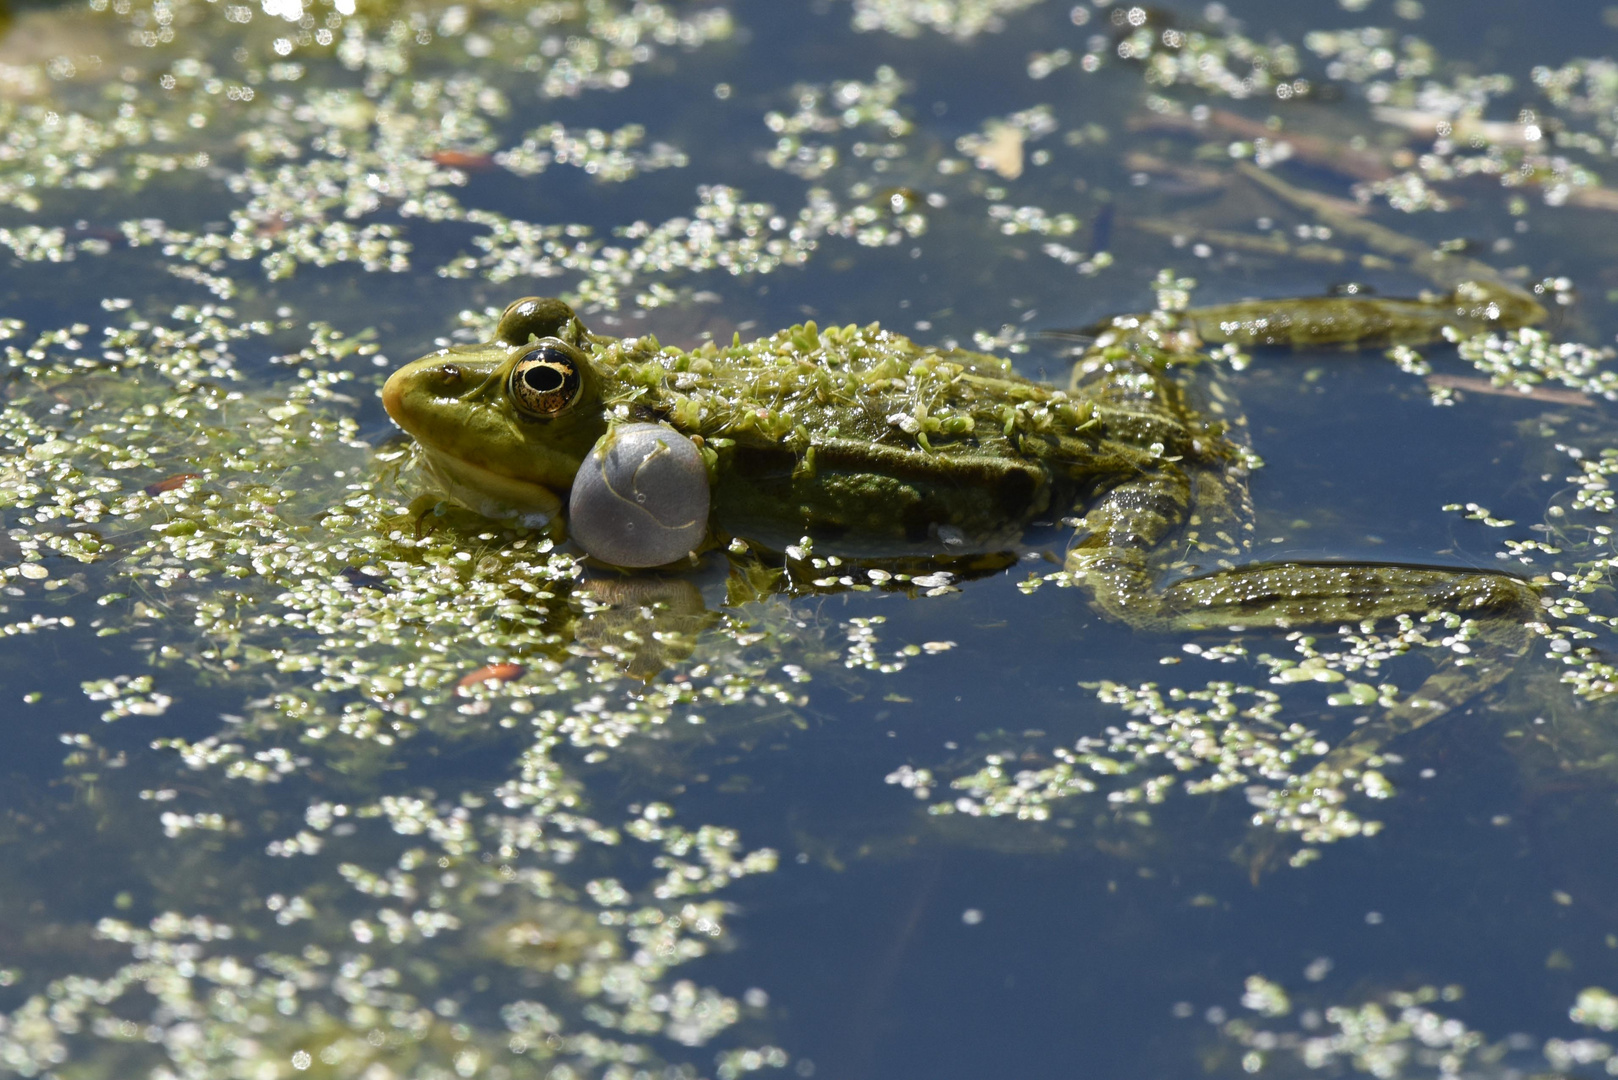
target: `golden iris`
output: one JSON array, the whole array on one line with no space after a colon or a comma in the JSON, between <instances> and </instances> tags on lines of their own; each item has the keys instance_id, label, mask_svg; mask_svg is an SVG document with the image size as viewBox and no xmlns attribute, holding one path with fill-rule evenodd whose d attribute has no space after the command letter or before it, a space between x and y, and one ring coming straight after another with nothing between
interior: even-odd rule
<instances>
[{"instance_id":1,"label":"golden iris","mask_svg":"<svg viewBox=\"0 0 1618 1080\"><path fill-rule=\"evenodd\" d=\"M560 344L547 343L527 352L515 365L510 376L510 392L519 409L530 416L545 418L554 417L564 412L578 400L583 384L579 362Z\"/></svg>"}]
</instances>

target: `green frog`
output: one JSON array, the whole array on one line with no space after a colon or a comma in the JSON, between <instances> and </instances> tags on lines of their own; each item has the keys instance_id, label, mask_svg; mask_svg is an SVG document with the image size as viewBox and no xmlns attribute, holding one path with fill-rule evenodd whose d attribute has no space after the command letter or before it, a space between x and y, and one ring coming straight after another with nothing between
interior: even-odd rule
<instances>
[{"instance_id":1,"label":"green frog","mask_svg":"<svg viewBox=\"0 0 1618 1080\"><path fill-rule=\"evenodd\" d=\"M1111 320L1080 358L1066 389L1031 381L991 354L926 346L876 325L819 328L811 321L753 341L685 350L662 345L651 335L621 339L592 333L566 303L532 296L510 304L489 343L443 349L396 370L382 391L386 410L419 444L424 462L452 499L486 515L536 526L557 521L573 492L570 520L580 519L581 467L607 502L669 502L658 529L682 514L684 482L702 497L673 527L685 530L657 555L602 555L617 565L652 565L712 547L783 553L808 539L815 555L871 567L918 562L944 568L1015 549L1030 528L1059 519L1073 527L1064 567L1102 611L1132 626L1162 630L1331 624L1441 609L1472 615L1526 612L1535 600L1531 585L1501 573L1370 563L1242 563L1251 527L1244 458L1222 419L1196 407L1179 372L1198 361L1205 343L1309 345L1428 341L1454 327L1464 333L1532 324L1546 313L1528 294L1478 273L1437 296L1412 301L1358 296L1242 303ZM667 497L593 474L628 430L658 434L648 459L672 462L679 448L696 478L667 480ZM1217 569L1187 575L1186 551L1208 553Z\"/></svg>"}]
</instances>

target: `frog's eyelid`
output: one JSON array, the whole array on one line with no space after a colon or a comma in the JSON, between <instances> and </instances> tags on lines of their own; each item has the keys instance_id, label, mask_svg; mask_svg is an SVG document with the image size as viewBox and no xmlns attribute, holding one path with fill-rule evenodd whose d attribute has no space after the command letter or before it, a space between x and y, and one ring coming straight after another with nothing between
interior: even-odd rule
<instances>
[{"instance_id":1,"label":"frog's eyelid","mask_svg":"<svg viewBox=\"0 0 1618 1080\"><path fill-rule=\"evenodd\" d=\"M579 339L584 327L569 305L555 298L529 296L514 301L506 307L499 322L496 335L499 340L518 348L525 348L538 341L554 338L566 341Z\"/></svg>"}]
</instances>

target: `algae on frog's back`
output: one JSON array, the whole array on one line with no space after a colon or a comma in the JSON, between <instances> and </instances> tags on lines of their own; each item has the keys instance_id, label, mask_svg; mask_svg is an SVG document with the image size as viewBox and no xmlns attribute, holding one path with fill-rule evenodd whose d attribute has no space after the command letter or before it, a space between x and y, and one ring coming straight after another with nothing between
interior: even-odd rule
<instances>
[{"instance_id":1,"label":"algae on frog's back","mask_svg":"<svg viewBox=\"0 0 1618 1080\"><path fill-rule=\"evenodd\" d=\"M654 335L611 343L597 357L617 378L604 402L610 409L648 408L705 437L732 437L753 434L805 449L816 435L947 454L952 447L995 453L1017 452L1011 441L1019 434L1082 429L1093 413L1092 405L1016 375L1007 360L968 351L932 349L876 325L819 328L811 321L744 344L738 339L723 349L710 342L689 352L660 345Z\"/></svg>"}]
</instances>

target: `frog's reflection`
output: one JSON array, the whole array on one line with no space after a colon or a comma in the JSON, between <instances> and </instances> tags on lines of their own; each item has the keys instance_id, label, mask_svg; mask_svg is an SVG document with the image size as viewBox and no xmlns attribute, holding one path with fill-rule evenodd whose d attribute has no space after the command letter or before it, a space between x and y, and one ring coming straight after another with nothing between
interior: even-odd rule
<instances>
[{"instance_id":1,"label":"frog's reflection","mask_svg":"<svg viewBox=\"0 0 1618 1080\"><path fill-rule=\"evenodd\" d=\"M630 574L589 563L586 576L574 582L569 595L570 609L578 616L571 630L574 642L588 653L610 657L624 673L645 682L688 661L695 652L702 634L716 626L726 612L773 598L865 591L898 592L915 597L951 588L954 582L990 576L1007 570L1025 556L1040 558L1040 553L1012 551L957 559L927 558L876 561L789 557L783 560L749 551L714 553L693 562L690 571Z\"/></svg>"},{"instance_id":2,"label":"frog's reflection","mask_svg":"<svg viewBox=\"0 0 1618 1080\"><path fill-rule=\"evenodd\" d=\"M719 615L708 608L695 582L681 576L594 576L575 583L571 596L581 615L574 629L575 641L588 650L612 658L627 675L646 681L692 657L701 633L718 621Z\"/></svg>"}]
</instances>

